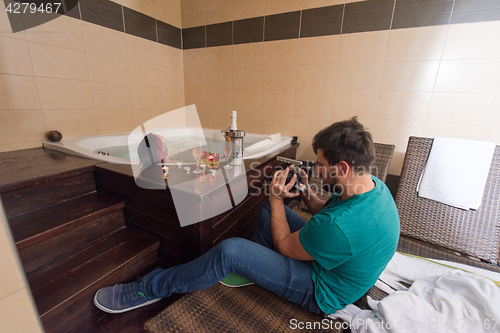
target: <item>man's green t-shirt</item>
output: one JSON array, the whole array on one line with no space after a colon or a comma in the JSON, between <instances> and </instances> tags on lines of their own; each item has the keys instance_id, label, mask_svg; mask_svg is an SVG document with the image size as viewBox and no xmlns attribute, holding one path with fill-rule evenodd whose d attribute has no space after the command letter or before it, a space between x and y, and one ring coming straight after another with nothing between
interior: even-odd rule
<instances>
[{"instance_id":1,"label":"man's green t-shirt","mask_svg":"<svg viewBox=\"0 0 500 333\"><path fill-rule=\"evenodd\" d=\"M372 176L375 186L373 190L342 200L338 194L333 194L320 211L310 219L308 223L299 231L299 240L306 251L315 259L312 263L312 278L315 285L315 295L318 305L324 313L332 313L359 299L368 289L372 287L395 253L399 237L400 227L399 218L395 203L389 190L383 182Z\"/></svg>"}]
</instances>

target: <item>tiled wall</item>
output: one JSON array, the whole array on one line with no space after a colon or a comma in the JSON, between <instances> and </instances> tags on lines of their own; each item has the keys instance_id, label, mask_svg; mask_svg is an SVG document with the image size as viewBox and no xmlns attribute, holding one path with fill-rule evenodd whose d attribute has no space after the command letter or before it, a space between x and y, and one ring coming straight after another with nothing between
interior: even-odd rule
<instances>
[{"instance_id":1,"label":"tiled wall","mask_svg":"<svg viewBox=\"0 0 500 333\"><path fill-rule=\"evenodd\" d=\"M184 89L182 55L180 35L180 0L134 0L100 1L80 0L79 5L66 16L62 16L40 26L12 34L3 1L0 8L0 152L41 146L46 131L54 129L61 131L64 137L70 137L130 131L144 121L162 113L184 106Z\"/></svg>"},{"instance_id":2,"label":"tiled wall","mask_svg":"<svg viewBox=\"0 0 500 333\"><path fill-rule=\"evenodd\" d=\"M34 28L13 34L4 8L4 2L0 0L0 151L40 147L47 130L58 129L67 137L130 131L143 122L155 116L184 105L183 61L180 46L180 0L116 0L117 4L104 0L100 2L81 0L79 5L67 15ZM20 266L3 211L0 204L0 299L0 332L43 332ZM135 21L139 21L141 29L123 23L122 9L120 5L127 6L123 14ZM155 26L154 37L151 33L152 19ZM98 11L94 11L93 5L102 4ZM178 42L175 36L178 29Z\"/></svg>"},{"instance_id":3,"label":"tiled wall","mask_svg":"<svg viewBox=\"0 0 500 333\"><path fill-rule=\"evenodd\" d=\"M38 314L35 309L27 283L22 272L18 269L19 265L19 260L7 223L1 202L0 203L0 267L3 267L0 271L0 314L1 332L43 332L39 321Z\"/></svg>"},{"instance_id":4,"label":"tiled wall","mask_svg":"<svg viewBox=\"0 0 500 333\"><path fill-rule=\"evenodd\" d=\"M500 2L469 0L432 1L428 0L373 0L344 4L343 0L263 0L259 1L217 0L181 0L182 10L186 104L196 103L205 127L227 128L231 109L237 110L239 127L248 131L269 134L280 131L283 135L297 135L301 144L298 158L315 159L310 142L315 133L332 122L356 115L369 128L377 142L396 144L396 152L389 173L399 176L408 136L446 136L500 142Z\"/></svg>"}]
</instances>

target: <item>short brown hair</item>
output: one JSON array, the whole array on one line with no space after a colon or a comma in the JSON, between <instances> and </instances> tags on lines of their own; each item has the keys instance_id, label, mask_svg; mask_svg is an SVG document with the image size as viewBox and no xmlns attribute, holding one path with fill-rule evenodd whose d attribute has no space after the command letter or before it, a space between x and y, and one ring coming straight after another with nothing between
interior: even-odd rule
<instances>
[{"instance_id":1,"label":"short brown hair","mask_svg":"<svg viewBox=\"0 0 500 333\"><path fill-rule=\"evenodd\" d=\"M357 172L361 171L370 172L370 167L374 160L375 156L375 151L371 134L365 130L364 126L357 120L357 116L350 119L334 123L317 133L313 139L313 149L316 155L318 150L322 148L324 156L331 166L343 161L347 163Z\"/></svg>"}]
</instances>

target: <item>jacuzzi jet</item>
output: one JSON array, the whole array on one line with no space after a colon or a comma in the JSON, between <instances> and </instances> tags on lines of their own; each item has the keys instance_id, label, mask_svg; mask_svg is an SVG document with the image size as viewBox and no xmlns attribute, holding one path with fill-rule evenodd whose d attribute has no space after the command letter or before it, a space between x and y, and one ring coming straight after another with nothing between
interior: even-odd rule
<instances>
[{"instance_id":1,"label":"jacuzzi jet","mask_svg":"<svg viewBox=\"0 0 500 333\"><path fill-rule=\"evenodd\" d=\"M230 165L241 165L243 162L243 139L245 135L245 132L237 129L236 118L237 116L236 111L232 111L231 120L232 118L231 125L224 133L226 144L230 145L231 149L231 154L230 161L231 159Z\"/></svg>"}]
</instances>

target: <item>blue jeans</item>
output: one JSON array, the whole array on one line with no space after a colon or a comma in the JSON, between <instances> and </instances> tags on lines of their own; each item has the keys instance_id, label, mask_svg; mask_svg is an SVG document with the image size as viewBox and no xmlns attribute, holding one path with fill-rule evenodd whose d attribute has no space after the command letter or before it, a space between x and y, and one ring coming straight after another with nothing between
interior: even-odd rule
<instances>
[{"instance_id":1,"label":"blue jeans","mask_svg":"<svg viewBox=\"0 0 500 333\"><path fill-rule=\"evenodd\" d=\"M255 242L240 238L233 238L225 240L198 258L188 263L165 269L156 269L140 280L143 291L147 296L154 298L167 297L174 293L185 293L205 289L215 284L230 273L238 274L254 282L258 285L292 302L302 308L315 313L321 313L314 296L314 284L312 280L310 262L297 260L285 257L273 251L270 224L270 204L268 199L261 205L255 236ZM300 229L307 222L286 206L285 207L287 220L292 233Z\"/></svg>"}]
</instances>

